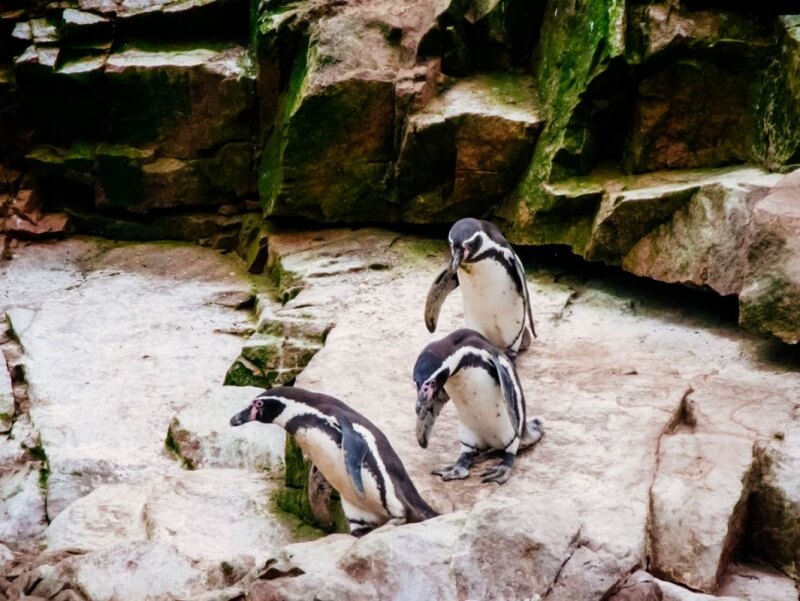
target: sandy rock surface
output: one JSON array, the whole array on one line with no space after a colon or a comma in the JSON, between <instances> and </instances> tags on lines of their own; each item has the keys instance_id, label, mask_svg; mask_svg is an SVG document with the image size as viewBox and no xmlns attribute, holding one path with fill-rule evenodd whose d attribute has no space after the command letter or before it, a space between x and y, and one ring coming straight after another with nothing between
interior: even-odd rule
<instances>
[{"instance_id":1,"label":"sandy rock surface","mask_svg":"<svg viewBox=\"0 0 800 601\"><path fill-rule=\"evenodd\" d=\"M800 379L795 352L742 333L709 297L692 297L609 274L527 260L538 339L517 361L530 415L542 418L546 436L520 457L506 486L484 485L477 478L445 483L429 471L458 455L454 410L445 406L426 451L416 445L411 369L418 352L430 341L461 325L459 291L445 302L437 334L428 334L422 320L425 293L447 256L444 244L378 230L326 230L269 235L270 260L281 268L281 282L294 290L282 306L259 294L260 315L286 319L322 315L336 323L295 384L331 394L351 404L384 430L423 496L444 515L423 524L384 527L359 540L340 534L298 544L296 534L270 513L274 479L261 470L281 466L282 434L277 428L254 424L230 430L226 418L242 408L254 391L220 384L258 322L256 314L239 306L253 290L239 263L214 252L181 245L117 245L85 239L23 247L2 269L3 308L14 329L2 350L25 367L25 394L9 437L2 439L3 487L13 478L31 478L34 493L25 518L36 517L32 531L3 542L18 554L5 565L5 590L73 599L315 599L501 599L600 600L640 567L657 576L645 593L689 601L714 598L756 600L768 589L773 601L797 600L797 588L787 574L796 573L797 524L799 499L797 446ZM164 440L177 423L187 433L171 457ZM43 551L23 569L19 553L24 545L42 544ZM782 568L780 573L751 563L760 559ZM201 469L185 471L188 458Z\"/></svg>"}]
</instances>

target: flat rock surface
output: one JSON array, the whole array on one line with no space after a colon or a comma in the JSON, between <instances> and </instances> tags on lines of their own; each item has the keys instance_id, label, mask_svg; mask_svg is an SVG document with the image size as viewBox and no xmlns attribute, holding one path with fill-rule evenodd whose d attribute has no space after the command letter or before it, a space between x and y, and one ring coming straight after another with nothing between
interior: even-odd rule
<instances>
[{"instance_id":1,"label":"flat rock surface","mask_svg":"<svg viewBox=\"0 0 800 601\"><path fill-rule=\"evenodd\" d=\"M446 244L379 230L328 230L305 233L270 233L270 259L301 292L283 305L261 311L262 316L322 311L336 324L295 385L332 394L351 404L384 430L423 496L444 515L424 524L384 527L358 541L344 534L280 548L294 536L269 515L270 480L261 474L259 461L282 448L279 429L255 424L231 430L225 421L251 398L253 390L221 387L223 376L246 342L240 333L253 330L252 314L236 307L253 292L239 261L183 245L115 244L85 239L25 246L0 271L3 306L21 343L30 403L30 425L48 458L47 507L52 524L40 539L51 547L37 562L54 570L40 582L68 584L91 599L193 598L203 591L228 600L246 592L250 599L292 598L419 599L434 590L436 599L511 598L597 601L638 566L648 567L650 548L658 547L665 565L649 564L656 577L678 582L664 586L664 599L704 599L684 586L726 590L729 598L756 599L744 583L761 579L781 592L776 601L793 600L787 581L761 568L731 568L726 549L747 538L733 518L749 494L757 447L776 461L769 484L797 505L798 454L792 450L800 385L797 354L743 333L709 301L615 276L527 262L538 339L517 361L530 416L543 419L544 439L519 457L507 485L481 484L478 464L469 480L444 482L429 472L459 454L454 409L444 408L427 449L417 447L411 369L421 348L463 323L458 289L445 302L436 335L427 333L422 318L425 294L446 259ZM187 473L165 448L164 439L175 417L197 443L199 470ZM684 577L685 566L703 570L703 582ZM688 550L684 542L694 535L710 542ZM68 549L81 549L82 555L57 558ZM669 481L683 489L665 495Z\"/></svg>"}]
</instances>

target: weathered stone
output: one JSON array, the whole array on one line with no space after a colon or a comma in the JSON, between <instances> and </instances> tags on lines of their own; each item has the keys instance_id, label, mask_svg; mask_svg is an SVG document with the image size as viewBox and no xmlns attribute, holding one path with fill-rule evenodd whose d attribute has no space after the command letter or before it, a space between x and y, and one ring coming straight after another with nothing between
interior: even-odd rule
<instances>
[{"instance_id":1,"label":"weathered stone","mask_svg":"<svg viewBox=\"0 0 800 601\"><path fill-rule=\"evenodd\" d=\"M45 499L40 483L44 484L47 481L42 481L39 468L31 463L13 470L5 471L0 478L0 522L0 539L7 543L17 543L26 542L38 536L46 528L47 522Z\"/></svg>"},{"instance_id":2,"label":"weathered stone","mask_svg":"<svg viewBox=\"0 0 800 601\"><path fill-rule=\"evenodd\" d=\"M81 41L110 38L112 34L112 23L108 18L89 12L68 8L62 12L60 27L61 34L65 40L72 41Z\"/></svg>"},{"instance_id":3,"label":"weathered stone","mask_svg":"<svg viewBox=\"0 0 800 601\"><path fill-rule=\"evenodd\" d=\"M262 564L290 539L287 528L265 517L271 486L260 475L236 470L208 470L175 474L155 482L135 486L115 485L102 487L72 504L54 520L47 532L48 554L61 549L81 550L83 554L59 562L55 567L56 580L87 591L92 599L126 598L135 599L163 599L224 587L239 579L258 564ZM97 583L98 571L114 567L114 577Z\"/></svg>"},{"instance_id":4,"label":"weathered stone","mask_svg":"<svg viewBox=\"0 0 800 601\"><path fill-rule=\"evenodd\" d=\"M30 415L40 434L51 472L47 483L49 516L54 519L68 504L102 484L145 482L178 467L163 448L168 422L181 410L200 398L215 398L231 358L239 351L240 339L224 331L236 328L244 316L215 302L216 295L233 289L251 291L240 265L215 253L189 246L137 245L116 248L96 243L69 241L63 246L37 246L13 262L14 276L4 286L7 302L37 309L25 327L15 329L26 352L24 361L31 402ZM137 365L134 378L119 369L121 365ZM73 365L81 365L81 378L74 378ZM48 264L45 278L38 264ZM9 312L13 325L18 314Z\"/></svg>"},{"instance_id":5,"label":"weathered stone","mask_svg":"<svg viewBox=\"0 0 800 601\"><path fill-rule=\"evenodd\" d=\"M781 429L774 432L771 440L761 449L760 466L761 474L750 501L750 509L745 547L748 551L748 558L779 567L786 573L796 578L800 571L800 480L797 473L800 462L800 452L797 447L800 432L793 412Z\"/></svg>"},{"instance_id":6,"label":"weathered stone","mask_svg":"<svg viewBox=\"0 0 800 601\"><path fill-rule=\"evenodd\" d=\"M613 594L609 597L609 601L662 601L663 594L655 579L646 572L640 570L625 578L624 580L615 586Z\"/></svg>"},{"instance_id":7,"label":"weathered stone","mask_svg":"<svg viewBox=\"0 0 800 601\"><path fill-rule=\"evenodd\" d=\"M732 564L723 577L719 587L715 594L719 596L727 596L747 599L747 601L796 601L798 593L794 580L779 571L763 566L739 564Z\"/></svg>"},{"instance_id":8,"label":"weathered stone","mask_svg":"<svg viewBox=\"0 0 800 601\"><path fill-rule=\"evenodd\" d=\"M695 592L672 582L656 579L663 596L663 601L746 601L739 597L731 597L727 596L721 597Z\"/></svg>"},{"instance_id":9,"label":"weathered stone","mask_svg":"<svg viewBox=\"0 0 800 601\"><path fill-rule=\"evenodd\" d=\"M541 122L534 100L536 95L532 79L521 76L494 74L478 76L462 80L422 110L409 118L397 166L397 194L404 205L403 220L414 222L449 222L463 215L481 215L487 213L499 199L511 190L530 157Z\"/></svg>"},{"instance_id":10,"label":"weathered stone","mask_svg":"<svg viewBox=\"0 0 800 601\"><path fill-rule=\"evenodd\" d=\"M727 69L709 61L685 60L671 63L658 73L639 84L625 160L627 168L635 173L660 169L714 166L743 162L751 158L755 127L751 110L747 102L752 77L737 67Z\"/></svg>"},{"instance_id":11,"label":"weathered stone","mask_svg":"<svg viewBox=\"0 0 800 601\"><path fill-rule=\"evenodd\" d=\"M529 498L522 502L494 496L476 504L468 514L462 530L454 546L451 568L458 592L459 598L476 599L484 598L523 599L546 594L558 577L566 558L574 551L581 526L575 507L570 502L554 506L542 498Z\"/></svg>"},{"instance_id":12,"label":"weathered stone","mask_svg":"<svg viewBox=\"0 0 800 601\"><path fill-rule=\"evenodd\" d=\"M383 0L368 4L332 4L310 2L279 10L264 2L256 13L255 43L260 64L260 86L269 97L263 100L267 113L277 115L274 129L265 141L259 171L259 191L267 215L296 215L327 222L348 221L395 221L400 217L397 205L392 201L390 183L395 155L396 117L396 81L414 66L417 45L447 3L405 2L402 7ZM282 51L287 41L293 53L288 61ZM285 91L277 83L286 82ZM408 104L405 90L403 104Z\"/></svg>"},{"instance_id":13,"label":"weathered stone","mask_svg":"<svg viewBox=\"0 0 800 601\"><path fill-rule=\"evenodd\" d=\"M22 238L42 238L47 237L62 236L69 231L69 219L67 215L63 213L49 213L45 215L34 215L33 220L27 219L18 215L13 215L5 221L5 229L8 234Z\"/></svg>"},{"instance_id":14,"label":"weathered stone","mask_svg":"<svg viewBox=\"0 0 800 601\"><path fill-rule=\"evenodd\" d=\"M0 360L0 433L8 432L11 428L16 412L14 391L9 371L6 366L5 360Z\"/></svg>"},{"instance_id":15,"label":"weathered stone","mask_svg":"<svg viewBox=\"0 0 800 601\"><path fill-rule=\"evenodd\" d=\"M732 177L691 190L684 190L684 205L657 227L638 240L623 257L621 263L626 271L661 281L686 283L709 287L721 295L739 294L746 281L748 270L748 248L751 235L751 217L754 204L766 194L775 177L756 173L750 178L743 172ZM685 200L690 193L692 200Z\"/></svg>"},{"instance_id":16,"label":"weathered stone","mask_svg":"<svg viewBox=\"0 0 800 601\"><path fill-rule=\"evenodd\" d=\"M131 48L108 56L105 69L111 99L110 126L116 141L136 146L155 144L167 156L184 159L196 156L198 152L220 146L227 142L247 140L251 137L249 118L253 105L253 83L246 49L235 47L220 51L207 49L150 51ZM152 96L155 89L158 97Z\"/></svg>"},{"instance_id":17,"label":"weathered stone","mask_svg":"<svg viewBox=\"0 0 800 601\"><path fill-rule=\"evenodd\" d=\"M756 332L772 334L787 343L794 344L800 341L800 242L800 204L797 199L800 189L794 176L787 176L787 180L768 195L755 204L752 213L753 240L749 248L748 259L748 273L740 298L740 322L743 326Z\"/></svg>"},{"instance_id":18,"label":"weathered stone","mask_svg":"<svg viewBox=\"0 0 800 601\"><path fill-rule=\"evenodd\" d=\"M746 501L752 487L753 471L752 440L732 436L677 432L663 437L659 446L659 465L652 488L652 516L651 534L652 546L651 571L695 589L710 593L714 592L733 552L743 537Z\"/></svg>"},{"instance_id":19,"label":"weathered stone","mask_svg":"<svg viewBox=\"0 0 800 601\"><path fill-rule=\"evenodd\" d=\"M636 41L628 51L636 54L637 61L647 61L662 53L712 50L723 55L732 54L739 56L765 54L772 48L771 33L762 21L733 12L703 10L683 11L668 3L655 3L650 5L635 7L632 12L629 35L637 37Z\"/></svg>"},{"instance_id":20,"label":"weathered stone","mask_svg":"<svg viewBox=\"0 0 800 601\"><path fill-rule=\"evenodd\" d=\"M275 472L283 465L284 432L279 428L230 428L228 422L230 416L257 395L263 389L242 390L238 388L231 389L226 387L213 396L197 400L178 414L170 423L168 437L180 459L193 468L213 467L250 469L265 472Z\"/></svg>"}]
</instances>

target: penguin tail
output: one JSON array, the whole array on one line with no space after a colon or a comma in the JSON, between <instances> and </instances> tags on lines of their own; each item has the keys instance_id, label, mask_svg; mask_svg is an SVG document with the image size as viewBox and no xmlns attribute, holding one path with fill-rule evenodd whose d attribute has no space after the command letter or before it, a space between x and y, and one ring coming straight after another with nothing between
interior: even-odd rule
<instances>
[{"instance_id":1,"label":"penguin tail","mask_svg":"<svg viewBox=\"0 0 800 601\"><path fill-rule=\"evenodd\" d=\"M417 494L415 499L413 499L408 508L408 523L421 522L441 515L423 500L421 496Z\"/></svg>"}]
</instances>

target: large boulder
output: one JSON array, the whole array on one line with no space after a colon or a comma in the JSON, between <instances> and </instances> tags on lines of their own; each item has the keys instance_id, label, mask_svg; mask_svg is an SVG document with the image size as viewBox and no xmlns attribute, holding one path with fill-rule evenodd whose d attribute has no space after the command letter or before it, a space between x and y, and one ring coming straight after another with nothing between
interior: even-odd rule
<instances>
[{"instance_id":1,"label":"large boulder","mask_svg":"<svg viewBox=\"0 0 800 601\"><path fill-rule=\"evenodd\" d=\"M760 333L771 334L788 343L795 344L800 340L800 231L800 172L796 172L779 181L774 190L754 205L752 212L752 241L749 248L747 265L748 273L745 284L740 296L740 321L744 327Z\"/></svg>"}]
</instances>

